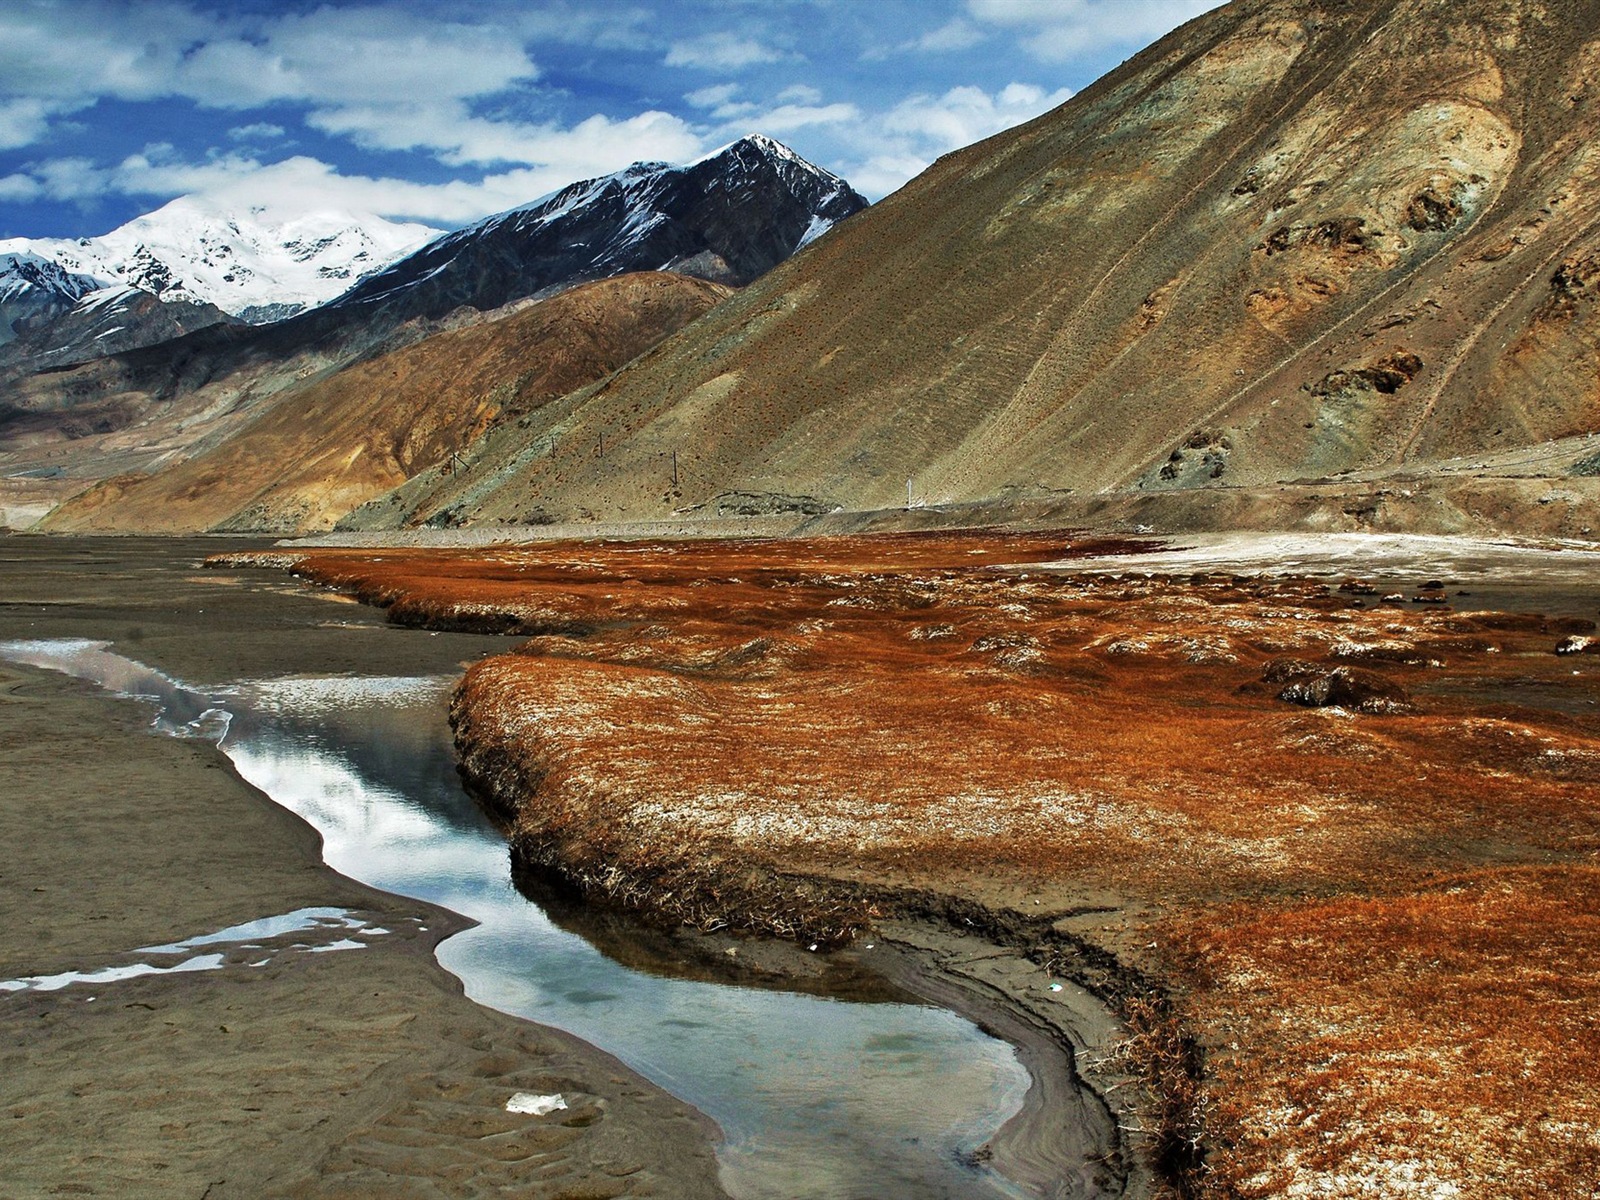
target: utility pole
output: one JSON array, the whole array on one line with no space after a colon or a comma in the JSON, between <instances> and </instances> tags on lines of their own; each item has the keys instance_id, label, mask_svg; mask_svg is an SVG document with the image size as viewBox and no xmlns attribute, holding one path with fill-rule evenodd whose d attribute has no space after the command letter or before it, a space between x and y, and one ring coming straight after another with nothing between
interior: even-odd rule
<instances>
[{"instance_id":1,"label":"utility pole","mask_svg":"<svg viewBox=\"0 0 1600 1200\"><path fill-rule=\"evenodd\" d=\"M679 480L677 454L675 447L672 451L672 483L674 488L678 487Z\"/></svg>"},{"instance_id":2,"label":"utility pole","mask_svg":"<svg viewBox=\"0 0 1600 1200\"><path fill-rule=\"evenodd\" d=\"M598 455L603 458L604 454L604 435L602 430L598 435Z\"/></svg>"},{"instance_id":3,"label":"utility pole","mask_svg":"<svg viewBox=\"0 0 1600 1200\"><path fill-rule=\"evenodd\" d=\"M911 478L908 478L906 484L906 506L909 510L913 505L913 482Z\"/></svg>"}]
</instances>

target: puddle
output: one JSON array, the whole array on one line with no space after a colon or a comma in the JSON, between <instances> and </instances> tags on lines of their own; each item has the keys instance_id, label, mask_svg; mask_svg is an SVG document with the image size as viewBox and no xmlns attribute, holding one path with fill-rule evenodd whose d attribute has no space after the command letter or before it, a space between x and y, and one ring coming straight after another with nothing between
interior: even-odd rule
<instances>
[{"instance_id":1,"label":"puddle","mask_svg":"<svg viewBox=\"0 0 1600 1200\"><path fill-rule=\"evenodd\" d=\"M194 691L93 641L0 643L0 657L72 674L156 703L155 730L217 740L243 777L320 830L328 865L365 883L448 907L481 923L440 943L438 957L479 1003L574 1032L711 1116L725 1132L719 1151L724 1186L737 1200L975 1198L1023 1195L1002 1177L967 1158L1020 1108L1030 1080L1011 1048L946 1009L736 986L628 968L560 924L514 889L506 843L459 785L443 709L451 681L440 679L306 679L245 683L209 694ZM304 910L138 952L187 956L158 970L248 966L245 948L307 931L308 920L324 933L316 951L358 948L358 938L382 933L340 910ZM234 952L190 953L226 943Z\"/></svg>"},{"instance_id":2,"label":"puddle","mask_svg":"<svg viewBox=\"0 0 1600 1200\"><path fill-rule=\"evenodd\" d=\"M104 984L151 975L214 970L247 960L250 967L265 967L285 955L365 948L366 943L349 937L317 944L297 940L281 946L265 945L298 934L358 933L369 937L387 934L389 930L371 925L350 911L336 908L309 908L257 920L174 943L138 948L121 957L143 960L117 963L94 969L0 981L0 992L58 990L76 984ZM193 950L224 945L229 951L194 955ZM150 960L177 957L179 962L165 963Z\"/></svg>"}]
</instances>

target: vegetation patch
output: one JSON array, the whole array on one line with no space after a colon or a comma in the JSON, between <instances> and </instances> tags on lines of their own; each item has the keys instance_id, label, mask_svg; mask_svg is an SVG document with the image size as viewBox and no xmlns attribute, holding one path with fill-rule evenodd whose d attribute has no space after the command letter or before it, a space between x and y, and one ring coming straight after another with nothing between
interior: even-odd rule
<instances>
[{"instance_id":1,"label":"vegetation patch","mask_svg":"<svg viewBox=\"0 0 1600 1200\"><path fill-rule=\"evenodd\" d=\"M1084 576L1017 565L1118 548L1059 535L906 535L764 542L554 543L473 551L311 551L292 569L420 625L527 633L527 642L468 671L454 702L463 769L502 815L522 863L557 870L590 894L709 928L741 928L830 943L913 904L1029 947L1039 961L1100 991L1128 1020L1127 1060L1144 1074L1152 1140L1175 1187L1203 1196L1569 1194L1573 1181L1596 1178L1599 1070L1586 1024L1600 999L1600 688L1556 643L1590 622L1530 613L1459 613L1443 588L1416 587L1425 604L1375 605L1372 585L1200 575L1178 578Z\"/></svg>"}]
</instances>

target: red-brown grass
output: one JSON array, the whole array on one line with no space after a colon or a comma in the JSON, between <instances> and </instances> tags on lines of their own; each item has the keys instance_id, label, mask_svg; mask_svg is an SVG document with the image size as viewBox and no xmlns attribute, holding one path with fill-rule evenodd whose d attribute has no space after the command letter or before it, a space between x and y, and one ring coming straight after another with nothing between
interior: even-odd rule
<instances>
[{"instance_id":1,"label":"red-brown grass","mask_svg":"<svg viewBox=\"0 0 1600 1200\"><path fill-rule=\"evenodd\" d=\"M1105 918L1074 933L1157 988L1107 987L1130 1021L1129 1056L1147 1072L1168 1157L1188 1190L1224 1195L1559 1195L1561 1179L1595 1181L1597 1044L1586 1026L1597 996L1600 734L1591 675L1552 653L1559 622L1453 613L1447 605L1370 607L1314 582L1086 577L993 567L1063 556L1062 535L898 535L794 542L557 544L469 552L311 551L293 569L309 579L385 605L403 622L531 633L516 652L479 663L460 685L454 710L464 767L507 815L522 860L556 868L591 892L710 927L743 926L810 938L844 939L909 893L953 895L995 911L1064 912L1095 896ZM1284 671L1355 669L1411 704L1381 703L1374 712L1296 706L1279 698Z\"/></svg>"}]
</instances>

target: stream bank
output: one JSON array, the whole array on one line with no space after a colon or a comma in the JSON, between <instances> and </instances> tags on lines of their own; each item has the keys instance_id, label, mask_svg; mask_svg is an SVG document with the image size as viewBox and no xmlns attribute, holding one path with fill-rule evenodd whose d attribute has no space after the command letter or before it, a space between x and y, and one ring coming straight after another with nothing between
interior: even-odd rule
<instances>
[{"instance_id":1,"label":"stream bank","mask_svg":"<svg viewBox=\"0 0 1600 1200\"><path fill-rule=\"evenodd\" d=\"M256 970L163 974L108 985L0 993L0 1117L5 1123L7 1196L414 1196L465 1195L486 1184L536 1181L534 1195L720 1197L711 1128L697 1112L581 1040L473 1004L434 958L434 945L463 925L453 914L356 884L323 866L315 831L244 783L210 743L150 736L148 709L51 673L0 663L0 837L16 848L0 868L0 978L9 979L125 963L128 950L180 941L267 915L315 906L350 910L388 931L360 952L295 955ZM109 638L131 655L198 682L337 670L453 671L501 644L491 639L395 631L370 612L277 588L222 582L189 569L219 542L0 538L0 639ZM507 1114L503 1105L516 1091L576 1092L605 1101L570 1125Z\"/></svg>"},{"instance_id":2,"label":"stream bank","mask_svg":"<svg viewBox=\"0 0 1600 1200\"><path fill-rule=\"evenodd\" d=\"M296 1035L318 1046L316 1069L335 1070L342 1049L323 1026L323 1003L359 1011L378 951L409 947L411 966L427 970L434 945L463 924L447 912L362 887L316 864L317 837L224 771L241 794L302 836L316 878L334 885L292 896L310 906L341 904L381 937L365 941L366 955L287 955L249 978L246 999L259 1002L266 982L285 982L281 1009L253 1014L233 996L232 1021L217 1021L218 1048L183 1046L178 1052L196 1067L195 1100L226 1111L233 1091L252 1081L251 1103L239 1106L261 1129L277 1156L256 1153L231 1122L186 1121L183 1103L136 1101L148 1119L128 1124L121 1153L102 1152L65 1180L71 1185L138 1195L146 1180L138 1168L107 1179L94 1172L107 1158L161 1172L202 1165L215 1151L214 1137L230 1137L242 1148L224 1175L202 1181L216 1194L337 1194L340 1188L379 1186L390 1194L519 1170L543 1152L502 1111L507 1089L558 1091L592 1098L542 1166L537 1194L708 1196L706 1125L692 1109L644 1085L615 1061L572 1038L552 1037L579 1062L536 1055L526 1034L550 1031L509 1022L522 1036L506 1047L480 1029L466 1043L473 1055L466 1081L451 1083L452 1066L435 1053L410 1084L396 1062L423 1059L412 1038L399 1035L358 1120L317 1114L331 1087L293 1060ZM216 681L324 672L335 660L347 670L454 669L505 643L493 639L400 631L374 622L375 614L236 575L184 575L182 546L149 545L27 542L12 564L28 563L12 622L0 627L0 638L38 640L113 634L122 652ZM988 948L910 923L889 935L871 970L886 968L906 991L967 1014L1015 1045L1043 1088L1035 1087L1023 1114L985 1149L1039 1196L1102 1195L1118 1172L1101 1164L1073 1179L1061 1169L1062 1156L1082 1155L1082 1133L1099 1125L1114 1147L1116 1135L1094 1101L1071 1088L1071 1061L1060 1044L1060 1024L1020 1016L998 991L978 986L957 961L961 957L995 958ZM2 960L19 978L60 968L92 971L138 946L189 938L274 909L260 894L277 895L279 881L271 869L202 922L171 895L185 879L207 894L222 891L210 877L205 840L166 828L175 815L149 802L162 785L145 781L141 759L182 753L207 760L204 746L151 738L137 726L148 710L77 695L86 712L113 707L123 712L128 740L102 762L133 765L124 799L132 814L85 805L87 818L107 820L137 847L163 846L164 887L147 870L127 873L122 909L144 902L152 909L153 924L124 928L115 945L91 939L82 956L57 960L37 954ZM127 1043L95 1055L106 1081L103 1099L140 1093L164 1067L148 1041L124 1026L159 1010L166 1028L178 1002L204 1010L208 993L242 988L226 970L210 978L175 975L118 984L115 995L86 999L78 989L43 998L34 992L0 997L0 1006L48 1003L85 1013L97 1001L115 998L124 1023L104 1022L105 1035ZM452 1009L408 998L406 988L386 979L377 989L406 1011L360 1039L367 1055L385 1054L384 1031L426 1032L424 1016L473 1026ZM66 1113L52 1111L36 1131L40 1181L74 1155L62 1152L73 1120L107 1118L80 1094ZM740 941L755 971L769 980L805 981L823 958ZM293 860L252 829L234 840L229 871L246 883L263 857L279 868ZM10 666L18 694L77 693L73 684ZM214 1078L220 1057L248 1018L252 1041L269 1059L234 1055L228 1079ZM156 1118L166 1139L183 1129L190 1144L171 1156L150 1152ZM40 767L73 758L60 740L39 740ZM21 779L20 789L51 795L51 785L71 785L76 763L59 779ZM287 640L280 606L309 605L295 616L315 618ZM321 1153L314 1132L331 1124L352 1135ZM323 986L338 970L356 980L357 996ZM357 631L379 635L377 642L353 653L347 641ZM456 1003L481 1017L483 1010L460 1003L460 988L446 975L444 985ZM462 1154L461 1137L493 1162L475 1163ZM72 741L84 731L44 714ZM45 1057L35 1066L61 1071L69 1060ZM272 1100L292 1098L290 1117L274 1112ZM70 915L59 923L67 937L81 931ZM221 640L209 645L205 627L214 622ZM663 1101L660 1112L633 1112L652 1101ZM15 1075L20 1087L32 1087L33 1075ZM31 864L50 874L48 855ZM423 1133L443 1117L445 1132ZM633 1152L614 1154L619 1137ZM261 1087L262 1075L287 1086ZM211 815L225 826L226 807ZM40 925L57 919L41 909ZM310 987L318 1003L303 1003ZM1111 1159L1103 1146L1093 1158Z\"/></svg>"}]
</instances>

